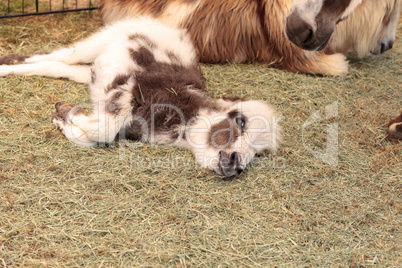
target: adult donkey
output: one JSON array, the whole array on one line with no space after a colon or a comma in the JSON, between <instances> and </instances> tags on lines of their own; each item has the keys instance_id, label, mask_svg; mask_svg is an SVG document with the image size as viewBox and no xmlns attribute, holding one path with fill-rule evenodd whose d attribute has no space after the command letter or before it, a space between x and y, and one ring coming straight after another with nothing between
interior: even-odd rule
<instances>
[{"instance_id":1,"label":"adult donkey","mask_svg":"<svg viewBox=\"0 0 402 268\"><path fill-rule=\"evenodd\" d=\"M187 29L196 48L201 62L213 63L238 62L242 63L255 62L267 63L289 71L296 72L330 75L342 75L348 72L348 63L344 54L350 50L356 50L359 56L364 56L371 52L377 54L391 47L395 38L395 31L398 21L401 0L246 0L152 0L148 1L138 0L101 0L100 9L103 19L107 24L125 17L133 17L145 15L155 18L170 26Z\"/></svg>"},{"instance_id":2,"label":"adult donkey","mask_svg":"<svg viewBox=\"0 0 402 268\"><path fill-rule=\"evenodd\" d=\"M285 32L290 41L291 41L299 47L308 50L322 50L328 44L335 31L335 39L331 46L336 51L344 52L348 50L356 50L361 57L370 52L377 55L384 52L392 47L395 41L395 30L398 22L400 6L400 0L342 0L338 1L326 0L294 0L289 14L286 19ZM346 19L348 20L336 27L338 23Z\"/></svg>"}]
</instances>

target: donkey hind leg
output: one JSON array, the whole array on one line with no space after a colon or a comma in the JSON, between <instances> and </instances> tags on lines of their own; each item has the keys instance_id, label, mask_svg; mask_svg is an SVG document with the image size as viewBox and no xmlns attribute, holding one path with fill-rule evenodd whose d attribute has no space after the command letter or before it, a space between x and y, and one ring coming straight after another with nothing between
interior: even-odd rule
<instances>
[{"instance_id":1,"label":"donkey hind leg","mask_svg":"<svg viewBox=\"0 0 402 268\"><path fill-rule=\"evenodd\" d=\"M123 115L113 114L109 114L108 112L102 111L99 107L94 109L91 115L87 116L84 113L83 109L81 107L62 102L56 103L56 110L51 123L55 124L70 141L78 145L85 146L95 146L101 143L112 143L119 131L128 125L132 119L130 114Z\"/></svg>"},{"instance_id":2,"label":"donkey hind leg","mask_svg":"<svg viewBox=\"0 0 402 268\"><path fill-rule=\"evenodd\" d=\"M0 77L10 75L25 75L29 76L36 75L49 77L54 78L67 78L74 81L81 83L89 83L91 75L91 67L87 65L69 65L61 62L53 61L44 61L40 62L28 64L8 65L0 65Z\"/></svg>"},{"instance_id":3,"label":"donkey hind leg","mask_svg":"<svg viewBox=\"0 0 402 268\"><path fill-rule=\"evenodd\" d=\"M68 47L57 49L52 52L48 54L39 54L30 56L25 59L24 63L33 63L43 61L56 61L61 62L72 65L73 64L90 64L94 62L97 57L103 53L108 45L114 41L119 33L114 33L113 29L106 28L94 34L88 38L78 42Z\"/></svg>"}]
</instances>

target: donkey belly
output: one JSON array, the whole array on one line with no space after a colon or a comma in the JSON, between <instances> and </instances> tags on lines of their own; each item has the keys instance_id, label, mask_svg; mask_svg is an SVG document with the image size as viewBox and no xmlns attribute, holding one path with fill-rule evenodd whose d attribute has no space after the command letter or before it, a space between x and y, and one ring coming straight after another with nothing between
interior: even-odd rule
<instances>
[{"instance_id":1,"label":"donkey belly","mask_svg":"<svg viewBox=\"0 0 402 268\"><path fill-rule=\"evenodd\" d=\"M171 146L175 145L180 142L184 141L184 126L180 125L155 125L154 120L143 120L143 118L135 115L133 121L119 133L119 138L125 138L131 140L137 140L142 142L146 142L159 144Z\"/></svg>"}]
</instances>

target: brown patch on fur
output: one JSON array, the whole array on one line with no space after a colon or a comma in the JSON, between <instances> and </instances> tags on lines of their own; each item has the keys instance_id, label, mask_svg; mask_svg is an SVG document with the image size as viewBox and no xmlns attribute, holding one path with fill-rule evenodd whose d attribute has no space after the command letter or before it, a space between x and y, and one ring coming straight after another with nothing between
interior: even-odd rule
<instances>
[{"instance_id":1,"label":"brown patch on fur","mask_svg":"<svg viewBox=\"0 0 402 268\"><path fill-rule=\"evenodd\" d=\"M250 1L246 3L245 1L211 1L200 6L188 20L182 22L181 26L188 29L193 42L200 52L199 57L202 62L215 63L225 63L229 61L251 62L256 61L264 61L262 47L266 40L266 35L262 30L261 21L266 19L258 17L263 13L256 11L260 8L259 1Z\"/></svg>"},{"instance_id":2,"label":"brown patch on fur","mask_svg":"<svg viewBox=\"0 0 402 268\"><path fill-rule=\"evenodd\" d=\"M208 138L210 145L211 145L216 148L222 149L226 148L230 146L236 141L237 137L241 134L238 128L236 127L234 122L232 118L227 118L215 124L211 127L211 131L209 135L209 140Z\"/></svg>"},{"instance_id":3,"label":"brown patch on fur","mask_svg":"<svg viewBox=\"0 0 402 268\"><path fill-rule=\"evenodd\" d=\"M146 120L146 125L149 129L145 129L142 121L134 119L133 123L125 130L125 137L131 139L139 139L144 133L150 133L152 129L156 135L161 134L169 136L173 140L177 139L182 133L178 132L179 127L198 114L199 110L204 108L215 109L212 103L205 93L205 87L202 74L197 64L191 67L184 67L178 64L168 64L155 61L148 50L144 48L136 53L131 53L135 61L140 64L143 68L139 71L135 73L136 82L132 90L132 98L131 103L133 115Z\"/></svg>"},{"instance_id":4,"label":"brown patch on fur","mask_svg":"<svg viewBox=\"0 0 402 268\"><path fill-rule=\"evenodd\" d=\"M123 96L123 92L119 91L116 90L111 97L107 98L106 103L106 112L111 113L109 114L114 114L118 115L121 108L118 103L119 99Z\"/></svg>"},{"instance_id":5,"label":"brown patch on fur","mask_svg":"<svg viewBox=\"0 0 402 268\"><path fill-rule=\"evenodd\" d=\"M132 76L132 74L123 74L116 76L111 84L107 86L106 92L109 92L111 90L118 88L118 87L123 85L127 83L128 81Z\"/></svg>"},{"instance_id":6,"label":"brown patch on fur","mask_svg":"<svg viewBox=\"0 0 402 268\"><path fill-rule=\"evenodd\" d=\"M156 62L153 54L146 48L145 47L141 47L137 50L134 50L130 49L130 55L135 62L140 66L142 67L146 67Z\"/></svg>"},{"instance_id":7,"label":"brown patch on fur","mask_svg":"<svg viewBox=\"0 0 402 268\"><path fill-rule=\"evenodd\" d=\"M129 36L129 39L137 43L142 43L147 46L152 48L153 44L150 39L146 36L142 34L138 34L138 33Z\"/></svg>"},{"instance_id":8,"label":"brown patch on fur","mask_svg":"<svg viewBox=\"0 0 402 268\"><path fill-rule=\"evenodd\" d=\"M91 82L92 84L95 83L96 79L96 73L94 69L92 67L91 69Z\"/></svg>"},{"instance_id":9,"label":"brown patch on fur","mask_svg":"<svg viewBox=\"0 0 402 268\"><path fill-rule=\"evenodd\" d=\"M336 19L346 10L346 9L349 5L351 1L352 0L344 0L338 1L340 0L336 1L324 1L324 3L321 9L321 10L317 16L318 21L319 20L323 18L333 17L331 18Z\"/></svg>"},{"instance_id":10,"label":"brown patch on fur","mask_svg":"<svg viewBox=\"0 0 402 268\"><path fill-rule=\"evenodd\" d=\"M238 117L242 117L242 114L237 110L232 110L234 111L230 111L228 114L228 116L230 119L234 119Z\"/></svg>"},{"instance_id":11,"label":"brown patch on fur","mask_svg":"<svg viewBox=\"0 0 402 268\"><path fill-rule=\"evenodd\" d=\"M170 51L165 51L166 54L173 63L178 63L179 61L179 57L174 53Z\"/></svg>"},{"instance_id":12,"label":"brown patch on fur","mask_svg":"<svg viewBox=\"0 0 402 268\"><path fill-rule=\"evenodd\" d=\"M0 65L9 65L21 62L24 62L27 58L31 57L26 55L12 54L8 54L10 55L2 56L0 58Z\"/></svg>"}]
</instances>

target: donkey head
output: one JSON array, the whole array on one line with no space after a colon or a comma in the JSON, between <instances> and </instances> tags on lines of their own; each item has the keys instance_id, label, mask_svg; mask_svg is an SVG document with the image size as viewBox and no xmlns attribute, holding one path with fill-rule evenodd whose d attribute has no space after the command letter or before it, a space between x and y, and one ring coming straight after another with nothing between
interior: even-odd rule
<instances>
[{"instance_id":1,"label":"donkey head","mask_svg":"<svg viewBox=\"0 0 402 268\"><path fill-rule=\"evenodd\" d=\"M350 15L356 6L360 4L362 0L294 0L289 14L286 19L285 32L289 40L299 47L306 50L322 50L329 42L334 32L336 24Z\"/></svg>"},{"instance_id":2,"label":"donkey head","mask_svg":"<svg viewBox=\"0 0 402 268\"><path fill-rule=\"evenodd\" d=\"M217 101L219 107L218 111L203 110L196 118L186 134L186 138L189 143L197 161L204 167L214 170L218 174L228 177L235 177L239 176L254 157L257 154L265 149L269 149L273 154L277 151L280 139L280 128L278 125L279 118L275 113L273 109L263 102L259 101L245 101L241 99L232 99L224 98Z\"/></svg>"},{"instance_id":3,"label":"donkey head","mask_svg":"<svg viewBox=\"0 0 402 268\"><path fill-rule=\"evenodd\" d=\"M402 0L366 0L359 5L348 18L337 25L330 46L336 52L346 53L350 51L355 51L360 58L369 55L370 53L377 55L391 49L395 41L396 30L399 22L400 9L402 4Z\"/></svg>"},{"instance_id":4,"label":"donkey head","mask_svg":"<svg viewBox=\"0 0 402 268\"><path fill-rule=\"evenodd\" d=\"M373 14L373 12L369 15L372 28L374 29L370 37L369 38L369 42L371 46L370 52L375 55L380 54L392 48L395 41L396 29L398 25L401 6L402 1L398 0L392 1L387 1L383 0L382 5L376 6L379 14Z\"/></svg>"}]
</instances>

